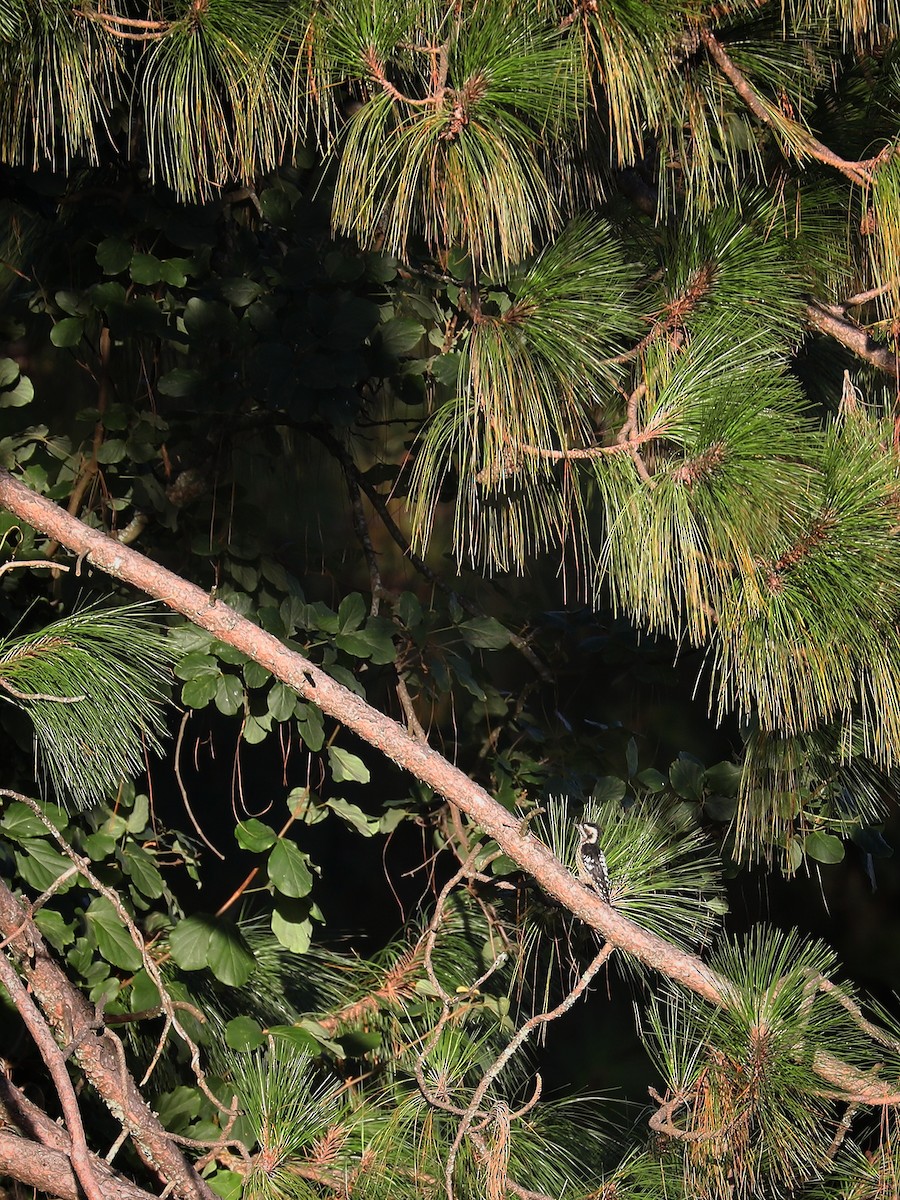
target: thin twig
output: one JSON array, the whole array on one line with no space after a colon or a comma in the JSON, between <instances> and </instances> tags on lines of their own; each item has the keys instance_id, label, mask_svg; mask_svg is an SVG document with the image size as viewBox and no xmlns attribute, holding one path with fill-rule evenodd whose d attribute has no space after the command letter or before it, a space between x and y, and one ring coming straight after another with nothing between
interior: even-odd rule
<instances>
[{"instance_id":1,"label":"thin twig","mask_svg":"<svg viewBox=\"0 0 900 1200\"><path fill-rule=\"evenodd\" d=\"M0 577L7 571L22 568L49 569L64 572L68 572L71 568L66 565L49 562L42 560L38 561L30 560L14 560L0 565Z\"/></svg>"},{"instance_id":2,"label":"thin twig","mask_svg":"<svg viewBox=\"0 0 900 1200\"><path fill-rule=\"evenodd\" d=\"M866 304L890 291L897 289L900 284L900 279L894 278L884 283L873 287L863 292L857 293L841 301L839 306L845 309Z\"/></svg>"},{"instance_id":3,"label":"thin twig","mask_svg":"<svg viewBox=\"0 0 900 1200\"><path fill-rule=\"evenodd\" d=\"M82 702L88 698L85 694L67 697L41 693L25 693L15 687L6 679L0 676L0 687L16 699L25 702L44 701L62 704L72 704Z\"/></svg>"},{"instance_id":4,"label":"thin twig","mask_svg":"<svg viewBox=\"0 0 900 1200\"><path fill-rule=\"evenodd\" d=\"M202 841L220 861L225 861L225 855L214 846L208 838L199 823L192 809L186 788L181 775L180 763L181 751L185 730L190 717L190 711L185 711L182 718L176 740L174 751L174 771L177 783L187 815Z\"/></svg>"},{"instance_id":5,"label":"thin twig","mask_svg":"<svg viewBox=\"0 0 900 1200\"><path fill-rule=\"evenodd\" d=\"M448 1200L454 1200L453 1177L455 1162L464 1138L472 1123L478 1117L482 1100L493 1082L535 1029L557 1019L571 1008L586 990L597 973L610 957L616 947L607 943L595 956L568 994L552 1009L532 1015L520 1028L484 1075L474 1091L470 1102L461 1120L448 1154L445 1166L445 1186ZM537 1076L535 1091L530 1101L518 1112L511 1115L511 1119L522 1116L532 1108L539 1098L541 1087L540 1076Z\"/></svg>"},{"instance_id":6,"label":"thin twig","mask_svg":"<svg viewBox=\"0 0 900 1200\"><path fill-rule=\"evenodd\" d=\"M649 1127L655 1131L682 1141L693 1142L709 1140L720 1135L721 1130L684 1130L675 1124L673 1118L676 1111L687 1104L692 1097L680 1093L667 1099L662 1096L652 1087L647 1089L651 1097L659 1106L649 1119Z\"/></svg>"}]
</instances>

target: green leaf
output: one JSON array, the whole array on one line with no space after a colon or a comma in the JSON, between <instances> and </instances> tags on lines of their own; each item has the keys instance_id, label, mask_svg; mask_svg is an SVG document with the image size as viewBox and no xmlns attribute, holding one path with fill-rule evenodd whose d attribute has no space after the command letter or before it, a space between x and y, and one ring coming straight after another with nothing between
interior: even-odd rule
<instances>
[{"instance_id":1,"label":"green leaf","mask_svg":"<svg viewBox=\"0 0 900 1200\"><path fill-rule=\"evenodd\" d=\"M35 839L19 838L19 849L15 853L17 869L27 883L38 892L42 892L51 886L72 865L69 859L65 857L43 839ZM60 891L68 891L76 882L74 875L61 887Z\"/></svg>"},{"instance_id":2,"label":"green leaf","mask_svg":"<svg viewBox=\"0 0 900 1200\"><path fill-rule=\"evenodd\" d=\"M193 296L187 303L184 313L184 324L188 333L192 338L216 340L229 340L237 334L237 319L231 309L221 302L205 300Z\"/></svg>"},{"instance_id":3,"label":"green leaf","mask_svg":"<svg viewBox=\"0 0 900 1200\"><path fill-rule=\"evenodd\" d=\"M280 896L276 896L271 919L271 926L273 933L281 945L295 953L303 954L307 952L311 944L312 928L309 903L299 900L293 900Z\"/></svg>"},{"instance_id":4,"label":"green leaf","mask_svg":"<svg viewBox=\"0 0 900 1200\"><path fill-rule=\"evenodd\" d=\"M84 849L91 861L96 862L103 860L114 852L116 845L115 838L103 832L97 832L84 837Z\"/></svg>"},{"instance_id":5,"label":"green leaf","mask_svg":"<svg viewBox=\"0 0 900 1200\"><path fill-rule=\"evenodd\" d=\"M200 372L194 369L182 368L174 368L161 376L157 384L157 390L162 394L175 397L183 397L191 395L197 388L202 378Z\"/></svg>"},{"instance_id":6,"label":"green leaf","mask_svg":"<svg viewBox=\"0 0 900 1200\"><path fill-rule=\"evenodd\" d=\"M321 1043L309 1031L293 1025L274 1025L269 1027L268 1033L274 1038L288 1045L296 1052L317 1055L321 1052Z\"/></svg>"},{"instance_id":7,"label":"green leaf","mask_svg":"<svg viewBox=\"0 0 900 1200\"><path fill-rule=\"evenodd\" d=\"M124 460L127 453L127 449L125 441L121 439L111 439L107 438L97 449L95 455L98 462L107 465L117 463Z\"/></svg>"},{"instance_id":8,"label":"green leaf","mask_svg":"<svg viewBox=\"0 0 900 1200\"><path fill-rule=\"evenodd\" d=\"M399 357L413 350L422 337L425 331L420 321L404 317L394 317L381 326L379 331L381 346L385 353L392 357Z\"/></svg>"},{"instance_id":9,"label":"green leaf","mask_svg":"<svg viewBox=\"0 0 900 1200\"><path fill-rule=\"evenodd\" d=\"M240 679L234 675L222 675L218 680L215 697L215 703L218 710L225 715L232 716L242 709L244 702L244 689Z\"/></svg>"},{"instance_id":10,"label":"green leaf","mask_svg":"<svg viewBox=\"0 0 900 1200\"><path fill-rule=\"evenodd\" d=\"M286 721L293 715L297 701L297 693L281 681L275 681L267 696L267 706L269 714L273 720L280 722Z\"/></svg>"},{"instance_id":11,"label":"green leaf","mask_svg":"<svg viewBox=\"0 0 900 1200\"><path fill-rule=\"evenodd\" d=\"M814 831L807 835L804 841L804 850L809 857L823 864L835 864L841 862L845 855L845 847L841 839L833 835L818 831Z\"/></svg>"},{"instance_id":12,"label":"green leaf","mask_svg":"<svg viewBox=\"0 0 900 1200\"><path fill-rule=\"evenodd\" d=\"M360 593L354 592L344 597L339 606L338 613L339 633L346 633L358 629L365 619L366 611L366 605Z\"/></svg>"},{"instance_id":13,"label":"green leaf","mask_svg":"<svg viewBox=\"0 0 900 1200\"><path fill-rule=\"evenodd\" d=\"M238 823L235 832L236 839L241 848L253 853L261 853L271 848L277 840L277 836L271 828L256 818L249 818Z\"/></svg>"},{"instance_id":14,"label":"green leaf","mask_svg":"<svg viewBox=\"0 0 900 1200\"><path fill-rule=\"evenodd\" d=\"M90 905L85 913L85 917L93 934L100 954L112 965L125 970L134 971L138 970L142 964L141 954L124 925L120 916L106 897L98 897Z\"/></svg>"},{"instance_id":15,"label":"green leaf","mask_svg":"<svg viewBox=\"0 0 900 1200\"><path fill-rule=\"evenodd\" d=\"M224 299L236 307L246 307L262 294L263 290L261 285L248 278L232 278L222 280L220 284L220 290Z\"/></svg>"},{"instance_id":16,"label":"green leaf","mask_svg":"<svg viewBox=\"0 0 900 1200\"><path fill-rule=\"evenodd\" d=\"M146 285L152 285L160 281L162 263L154 255L143 253L135 253L130 264L130 272L132 280L137 284Z\"/></svg>"},{"instance_id":17,"label":"green leaf","mask_svg":"<svg viewBox=\"0 0 900 1200\"><path fill-rule=\"evenodd\" d=\"M173 287L177 288L181 288L185 286L187 282L187 275L182 264L186 261L182 259L169 259L161 262L160 267L160 279Z\"/></svg>"},{"instance_id":18,"label":"green leaf","mask_svg":"<svg viewBox=\"0 0 900 1200\"><path fill-rule=\"evenodd\" d=\"M232 1049L239 1051L249 1051L257 1048L265 1043L266 1037L259 1023L251 1017L245 1016L238 1016L229 1021L226 1026L224 1035L226 1044Z\"/></svg>"},{"instance_id":19,"label":"green leaf","mask_svg":"<svg viewBox=\"0 0 900 1200\"><path fill-rule=\"evenodd\" d=\"M150 899L158 899L164 892L164 881L151 856L141 847L134 845L126 845L123 854L123 865L134 885L142 895Z\"/></svg>"},{"instance_id":20,"label":"green leaf","mask_svg":"<svg viewBox=\"0 0 900 1200\"><path fill-rule=\"evenodd\" d=\"M196 914L179 922L172 931L169 938L169 944L172 957L176 964L184 970L198 970L208 966L210 940L216 927L215 918L206 914Z\"/></svg>"},{"instance_id":21,"label":"green leaf","mask_svg":"<svg viewBox=\"0 0 900 1200\"><path fill-rule=\"evenodd\" d=\"M4 388L8 386L18 379L20 372L19 364L10 358L0 358L0 388Z\"/></svg>"},{"instance_id":22,"label":"green leaf","mask_svg":"<svg viewBox=\"0 0 900 1200\"><path fill-rule=\"evenodd\" d=\"M324 720L321 710L311 704L300 704L296 706L298 730L305 747L313 753L317 753L322 749L325 740L324 725Z\"/></svg>"},{"instance_id":23,"label":"green leaf","mask_svg":"<svg viewBox=\"0 0 900 1200\"><path fill-rule=\"evenodd\" d=\"M263 716L249 716L244 723L241 736L248 744L255 745L264 741L271 731L271 717L267 714Z\"/></svg>"},{"instance_id":24,"label":"green leaf","mask_svg":"<svg viewBox=\"0 0 900 1200\"><path fill-rule=\"evenodd\" d=\"M116 275L126 270L131 262L133 251L131 244L121 238L113 236L106 238L99 243L96 253L96 261L106 275Z\"/></svg>"},{"instance_id":25,"label":"green leaf","mask_svg":"<svg viewBox=\"0 0 900 1200\"><path fill-rule=\"evenodd\" d=\"M271 678L271 673L265 668L254 661L249 661L243 667L243 673L246 684L248 688L258 688L264 686L267 681Z\"/></svg>"},{"instance_id":26,"label":"green leaf","mask_svg":"<svg viewBox=\"0 0 900 1200\"><path fill-rule=\"evenodd\" d=\"M727 797L735 797L738 792L743 772L742 766L728 761L723 761L707 768L703 776L703 781L709 790Z\"/></svg>"},{"instance_id":27,"label":"green leaf","mask_svg":"<svg viewBox=\"0 0 900 1200\"><path fill-rule=\"evenodd\" d=\"M81 340L84 329L84 319L79 317L66 317L56 323L50 331L50 340L53 345L59 348L69 348L78 344Z\"/></svg>"},{"instance_id":28,"label":"green leaf","mask_svg":"<svg viewBox=\"0 0 900 1200\"><path fill-rule=\"evenodd\" d=\"M626 785L625 781L616 777L605 776L597 779L591 794L592 799L596 804L601 806L608 803L618 803L624 798L626 791Z\"/></svg>"},{"instance_id":29,"label":"green leaf","mask_svg":"<svg viewBox=\"0 0 900 1200\"><path fill-rule=\"evenodd\" d=\"M364 784L370 782L370 773L368 768L362 760L356 755L337 747L328 747L328 755L333 777L336 782L352 781Z\"/></svg>"},{"instance_id":30,"label":"green leaf","mask_svg":"<svg viewBox=\"0 0 900 1200\"><path fill-rule=\"evenodd\" d=\"M66 922L62 915L57 911L44 907L35 914L35 922L43 935L58 952L62 953L67 945L71 944L76 939L72 924Z\"/></svg>"},{"instance_id":31,"label":"green leaf","mask_svg":"<svg viewBox=\"0 0 900 1200\"><path fill-rule=\"evenodd\" d=\"M334 798L326 801L326 806L338 815L344 822L364 836L372 836L379 831L379 818L370 817L357 806L342 798Z\"/></svg>"},{"instance_id":32,"label":"green leaf","mask_svg":"<svg viewBox=\"0 0 900 1200\"><path fill-rule=\"evenodd\" d=\"M282 838L276 843L269 857L267 867L269 878L273 884L283 895L293 898L301 898L309 894L313 885L313 878L303 854L294 843Z\"/></svg>"},{"instance_id":33,"label":"green leaf","mask_svg":"<svg viewBox=\"0 0 900 1200\"><path fill-rule=\"evenodd\" d=\"M25 803L14 801L7 805L0 823L0 828L5 836L11 840L17 841L22 838L47 836L48 830L35 813Z\"/></svg>"},{"instance_id":34,"label":"green leaf","mask_svg":"<svg viewBox=\"0 0 900 1200\"><path fill-rule=\"evenodd\" d=\"M155 1102L158 1117L165 1127L175 1133L181 1133L193 1119L199 1115L201 1104L201 1095L198 1089L185 1086L180 1086L157 1098Z\"/></svg>"},{"instance_id":35,"label":"green leaf","mask_svg":"<svg viewBox=\"0 0 900 1200\"><path fill-rule=\"evenodd\" d=\"M477 648L492 649L501 649L509 644L510 640L509 630L493 617L481 617L468 620L460 624L458 628L467 644Z\"/></svg>"},{"instance_id":36,"label":"green leaf","mask_svg":"<svg viewBox=\"0 0 900 1200\"><path fill-rule=\"evenodd\" d=\"M236 1172L221 1168L208 1177L206 1181L214 1192L223 1200L240 1200L244 1183L243 1176Z\"/></svg>"},{"instance_id":37,"label":"green leaf","mask_svg":"<svg viewBox=\"0 0 900 1200\"><path fill-rule=\"evenodd\" d=\"M669 777L672 787L678 795L688 800L699 801L702 797L705 771L702 765L690 758L680 757L670 766Z\"/></svg>"},{"instance_id":38,"label":"green leaf","mask_svg":"<svg viewBox=\"0 0 900 1200\"><path fill-rule=\"evenodd\" d=\"M203 708L217 695L218 681L215 676L204 675L190 680L184 684L181 693L181 700L184 705L191 708Z\"/></svg>"},{"instance_id":39,"label":"green leaf","mask_svg":"<svg viewBox=\"0 0 900 1200\"><path fill-rule=\"evenodd\" d=\"M242 987L249 979L255 966L255 958L236 926L228 920L220 919L216 923L211 933L208 950L208 965L218 980L231 987Z\"/></svg>"},{"instance_id":40,"label":"green leaf","mask_svg":"<svg viewBox=\"0 0 900 1200\"><path fill-rule=\"evenodd\" d=\"M175 676L183 680L190 680L203 676L212 676L218 678L220 671L218 660L211 655L198 651L192 651L179 660L174 669Z\"/></svg>"},{"instance_id":41,"label":"green leaf","mask_svg":"<svg viewBox=\"0 0 900 1200\"><path fill-rule=\"evenodd\" d=\"M656 792L664 789L668 783L667 777L657 770L653 768L649 768L640 772L636 777L637 781L651 792Z\"/></svg>"},{"instance_id":42,"label":"green leaf","mask_svg":"<svg viewBox=\"0 0 900 1200\"><path fill-rule=\"evenodd\" d=\"M34 397L34 388L30 379L23 375L14 388L0 392L0 408L7 407L11 408L22 407L30 402Z\"/></svg>"},{"instance_id":43,"label":"green leaf","mask_svg":"<svg viewBox=\"0 0 900 1200\"><path fill-rule=\"evenodd\" d=\"M146 970L142 969L133 976L129 1000L130 1010L134 1013L156 1009L160 1004L160 996L158 988Z\"/></svg>"},{"instance_id":44,"label":"green leaf","mask_svg":"<svg viewBox=\"0 0 900 1200\"><path fill-rule=\"evenodd\" d=\"M626 752L626 757L627 773L629 778L633 778L637 772L638 760L638 752L635 738L631 737L627 743Z\"/></svg>"},{"instance_id":45,"label":"green leaf","mask_svg":"<svg viewBox=\"0 0 900 1200\"><path fill-rule=\"evenodd\" d=\"M370 1052L377 1049L382 1045L383 1039L381 1033L374 1031L352 1030L342 1035L337 1039L348 1056L355 1058L361 1057Z\"/></svg>"}]
</instances>

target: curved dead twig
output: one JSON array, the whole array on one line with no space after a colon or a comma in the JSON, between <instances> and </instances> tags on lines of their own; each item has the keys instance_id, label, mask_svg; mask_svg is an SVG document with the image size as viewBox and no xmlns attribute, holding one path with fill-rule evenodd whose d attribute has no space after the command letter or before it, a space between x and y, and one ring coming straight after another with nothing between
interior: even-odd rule
<instances>
[{"instance_id":1,"label":"curved dead twig","mask_svg":"<svg viewBox=\"0 0 900 1200\"><path fill-rule=\"evenodd\" d=\"M493 1082L535 1029L541 1025L552 1022L569 1010L586 990L599 970L608 960L616 947L608 943L598 953L563 1000L552 1009L533 1015L520 1028L484 1075L474 1091L469 1105L465 1110L447 1158L445 1169L445 1188L448 1200L454 1200L453 1177L455 1162L464 1138L470 1127L479 1116L484 1116L485 1122L490 1120L490 1114L481 1114L479 1110L485 1095ZM512 1121L524 1115L536 1104L541 1092L541 1079L537 1075L535 1089L532 1097L523 1108L509 1116Z\"/></svg>"}]
</instances>

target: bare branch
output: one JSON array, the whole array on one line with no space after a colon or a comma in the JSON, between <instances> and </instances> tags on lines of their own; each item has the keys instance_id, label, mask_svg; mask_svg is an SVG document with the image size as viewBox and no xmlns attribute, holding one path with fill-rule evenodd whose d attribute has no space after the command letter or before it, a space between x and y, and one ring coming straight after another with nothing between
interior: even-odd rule
<instances>
[{"instance_id":1,"label":"bare branch","mask_svg":"<svg viewBox=\"0 0 900 1200\"><path fill-rule=\"evenodd\" d=\"M88 1200L104 1200L104 1192L95 1174L73 1085L68 1073L64 1056L49 1027L4 952L0 954L0 981L11 999L30 1034L50 1074L58 1096L71 1142L71 1165Z\"/></svg>"},{"instance_id":2,"label":"bare branch","mask_svg":"<svg viewBox=\"0 0 900 1200\"><path fill-rule=\"evenodd\" d=\"M865 327L848 316L841 307L824 304L814 300L807 305L806 318L809 325L834 339L849 349L860 358L870 363L896 380L900 379L900 358L889 348L874 341Z\"/></svg>"},{"instance_id":3,"label":"bare branch","mask_svg":"<svg viewBox=\"0 0 900 1200\"><path fill-rule=\"evenodd\" d=\"M124 1055L119 1039L107 1028L98 1029L94 1010L53 960L37 927L3 881L0 879L0 934L8 939L10 952L14 954L31 993L61 1042L75 1045L74 1055L87 1077L112 1113L128 1130L141 1156L151 1170L161 1173L179 1200L215 1200L214 1194L170 1139L167 1132L146 1103L131 1076L123 1067Z\"/></svg>"},{"instance_id":4,"label":"bare branch","mask_svg":"<svg viewBox=\"0 0 900 1200\"><path fill-rule=\"evenodd\" d=\"M47 1195L59 1197L63 1200L84 1200L84 1194L68 1154L3 1129L0 1133L0 1176L6 1176ZM101 1184L103 1200L155 1200L154 1194L144 1190L123 1177L106 1169L102 1159L90 1156L91 1164Z\"/></svg>"},{"instance_id":5,"label":"bare branch","mask_svg":"<svg viewBox=\"0 0 900 1200\"><path fill-rule=\"evenodd\" d=\"M0 565L0 577L7 571L23 568L47 569L56 570L63 572L68 572L70 568L68 566L58 564L44 560L14 560Z\"/></svg>"},{"instance_id":6,"label":"bare branch","mask_svg":"<svg viewBox=\"0 0 900 1200\"><path fill-rule=\"evenodd\" d=\"M615 948L608 943L598 953L563 1000L551 1010L535 1014L522 1025L492 1065L485 1073L474 1091L469 1105L465 1111L450 1149L445 1167L445 1184L448 1200L454 1200L453 1175L456 1158L465 1136L475 1119L480 1115L479 1110L485 1095L493 1082L535 1029L541 1025L554 1021L570 1009L585 991L599 970L608 960ZM521 1111L510 1115L511 1119L522 1116L534 1106L540 1094L541 1083L538 1075L534 1095Z\"/></svg>"}]
</instances>

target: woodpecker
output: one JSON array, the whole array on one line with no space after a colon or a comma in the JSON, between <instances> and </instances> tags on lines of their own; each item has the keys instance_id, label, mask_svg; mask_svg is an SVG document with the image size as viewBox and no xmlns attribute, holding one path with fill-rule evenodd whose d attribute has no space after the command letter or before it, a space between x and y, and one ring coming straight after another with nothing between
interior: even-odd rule
<instances>
[{"instance_id":1,"label":"woodpecker","mask_svg":"<svg viewBox=\"0 0 900 1200\"><path fill-rule=\"evenodd\" d=\"M595 823L581 822L576 825L581 838L577 854L579 874L584 881L595 890L604 902L611 904L610 880L605 856L599 844L600 828Z\"/></svg>"}]
</instances>

